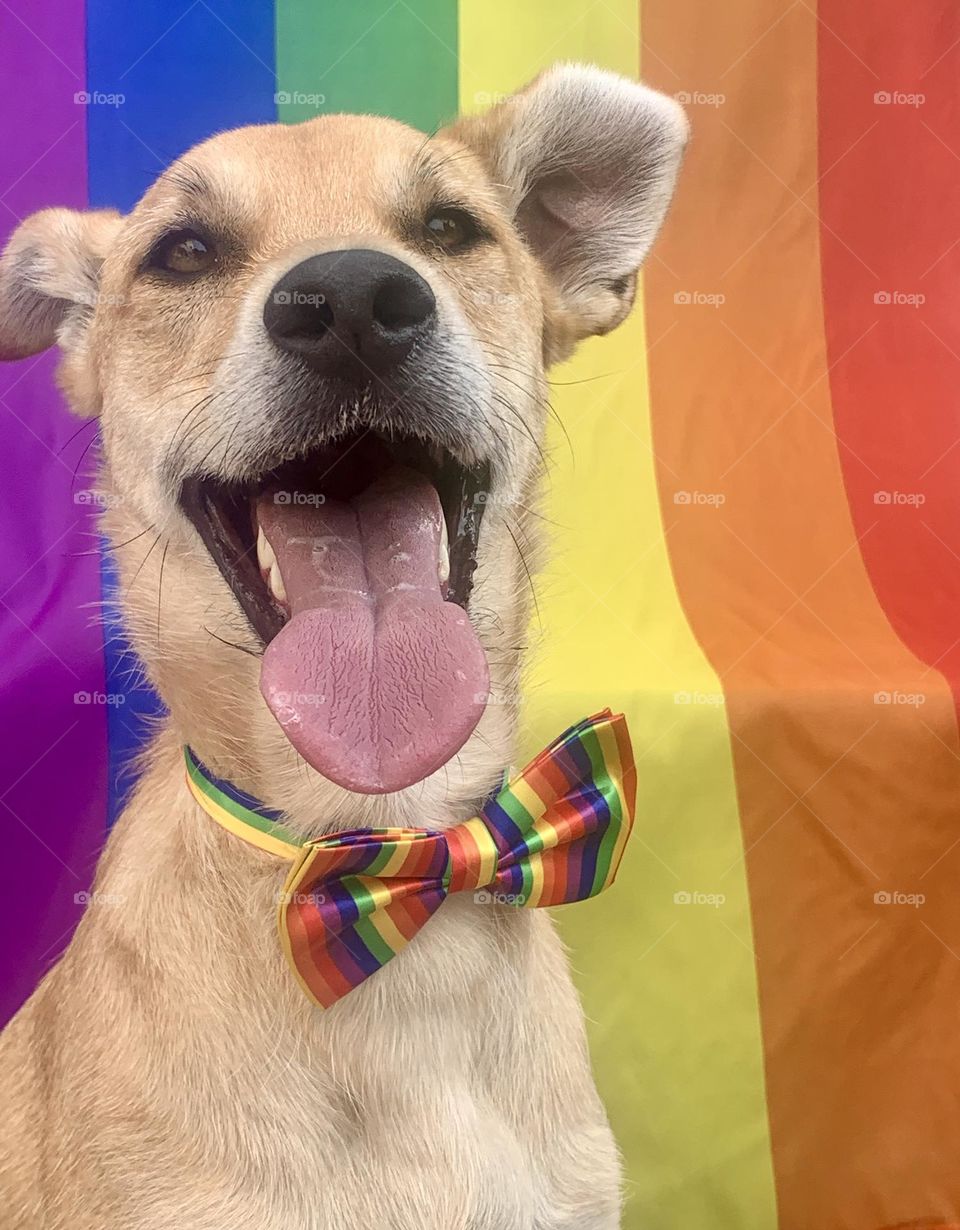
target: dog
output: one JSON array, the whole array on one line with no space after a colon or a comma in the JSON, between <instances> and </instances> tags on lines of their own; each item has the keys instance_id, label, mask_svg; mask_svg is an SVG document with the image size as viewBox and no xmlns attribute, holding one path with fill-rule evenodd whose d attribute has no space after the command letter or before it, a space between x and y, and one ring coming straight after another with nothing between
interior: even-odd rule
<instances>
[{"instance_id":1,"label":"dog","mask_svg":"<svg viewBox=\"0 0 960 1230\"><path fill-rule=\"evenodd\" d=\"M512 760L517 704L484 705L485 696L516 697L528 618L529 573L542 554L536 505L544 471L545 371L587 337L611 331L631 310L639 268L665 216L688 135L683 110L655 91L590 66L558 65L482 115L462 118L430 137L387 118L341 115L222 133L194 148L164 172L129 215L48 209L23 221L0 260L0 357L10 361L59 346L61 384L76 413L100 418L105 527L118 562L124 623L168 712L144 756L144 772L102 855L90 904L66 952L0 1039L0 1198L9 1230L408 1230L614 1230L622 1217L619 1154L591 1076L581 1009L549 914L451 897L406 950L329 1010L305 997L280 954L274 913L287 866L212 822L185 789L182 746L189 745L216 774L283 813L286 828L304 839L360 827L449 827L474 815ZM389 597L363 591L374 560L416 608L412 625L392 617Z\"/></svg>"}]
</instances>

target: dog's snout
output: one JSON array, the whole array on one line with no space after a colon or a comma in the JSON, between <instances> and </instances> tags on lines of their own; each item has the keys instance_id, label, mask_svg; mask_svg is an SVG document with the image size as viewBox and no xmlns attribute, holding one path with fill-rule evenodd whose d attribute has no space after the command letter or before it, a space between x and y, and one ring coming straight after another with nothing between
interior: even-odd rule
<instances>
[{"instance_id":1,"label":"dog's snout","mask_svg":"<svg viewBox=\"0 0 960 1230\"><path fill-rule=\"evenodd\" d=\"M321 374L359 379L384 374L407 357L415 344L433 327L437 304L431 287L412 267L382 251L352 249L316 254L293 267L273 286L262 313L266 330L279 348L296 355Z\"/></svg>"}]
</instances>

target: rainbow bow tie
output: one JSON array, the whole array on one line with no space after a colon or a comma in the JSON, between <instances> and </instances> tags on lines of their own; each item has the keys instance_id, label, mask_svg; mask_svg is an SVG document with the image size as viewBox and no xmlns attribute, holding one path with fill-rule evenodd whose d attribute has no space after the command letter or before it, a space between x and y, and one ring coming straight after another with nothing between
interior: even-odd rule
<instances>
[{"instance_id":1,"label":"rainbow bow tie","mask_svg":"<svg viewBox=\"0 0 960 1230\"><path fill-rule=\"evenodd\" d=\"M304 842L282 828L279 814L216 777L185 747L188 786L201 807L220 824L260 848L294 861L278 903L280 939L292 968L309 998L326 1008L394 958L452 892L473 892L477 904L500 903L524 907L551 906L582 900L598 894L613 882L632 826L635 801L635 770L625 718L605 711L570 728L486 803L477 816L442 832L425 829L359 829Z\"/></svg>"}]
</instances>

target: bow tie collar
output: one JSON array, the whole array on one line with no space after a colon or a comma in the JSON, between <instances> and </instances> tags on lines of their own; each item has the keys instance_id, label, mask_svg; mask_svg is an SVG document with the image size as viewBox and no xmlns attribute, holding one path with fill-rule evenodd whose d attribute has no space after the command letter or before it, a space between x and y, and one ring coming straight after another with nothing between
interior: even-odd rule
<instances>
[{"instance_id":1,"label":"bow tie collar","mask_svg":"<svg viewBox=\"0 0 960 1230\"><path fill-rule=\"evenodd\" d=\"M305 993L320 1006L327 1008L392 959L415 935L451 893L472 892L477 905L496 903L526 908L564 904L593 897L613 883L633 821L635 802L635 769L625 718L605 711L571 727L498 792L470 820L442 831L427 828L357 829L304 842L283 827L281 815L213 774L185 747L187 785L197 802L213 819L244 840L292 863L278 905L278 923L283 950Z\"/></svg>"}]
</instances>

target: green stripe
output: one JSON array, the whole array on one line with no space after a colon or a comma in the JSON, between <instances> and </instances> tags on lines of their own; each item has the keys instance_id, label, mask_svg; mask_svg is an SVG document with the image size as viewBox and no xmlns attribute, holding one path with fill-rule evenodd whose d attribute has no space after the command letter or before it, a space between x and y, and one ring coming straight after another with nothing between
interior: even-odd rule
<instances>
[{"instance_id":1,"label":"green stripe","mask_svg":"<svg viewBox=\"0 0 960 1230\"><path fill-rule=\"evenodd\" d=\"M352 926L357 936L376 960L382 964L389 960L394 954L393 950L385 941L370 921L370 916L374 911L374 902L371 894L355 876L345 876L341 882L342 887L349 893L355 902L360 913L360 918Z\"/></svg>"},{"instance_id":2,"label":"green stripe","mask_svg":"<svg viewBox=\"0 0 960 1230\"><path fill-rule=\"evenodd\" d=\"M530 900L533 894L534 880L532 866L529 860L525 858L521 861L522 881L520 892L523 898L522 905Z\"/></svg>"},{"instance_id":3,"label":"green stripe","mask_svg":"<svg viewBox=\"0 0 960 1230\"><path fill-rule=\"evenodd\" d=\"M293 123L322 114L353 112L389 115L428 132L455 117L458 103L458 16L456 0L276 0L276 55L279 120Z\"/></svg>"},{"instance_id":4,"label":"green stripe","mask_svg":"<svg viewBox=\"0 0 960 1230\"><path fill-rule=\"evenodd\" d=\"M185 751L185 761L188 774L201 793L214 801L226 811L237 819L262 833L270 835L297 846L303 846L303 840L287 830L281 825L239 804L224 793L204 776L189 753Z\"/></svg>"},{"instance_id":5,"label":"green stripe","mask_svg":"<svg viewBox=\"0 0 960 1230\"><path fill-rule=\"evenodd\" d=\"M523 805L511 790L507 789L496 797L496 801L513 821L525 837L534 822L534 817Z\"/></svg>"}]
</instances>

